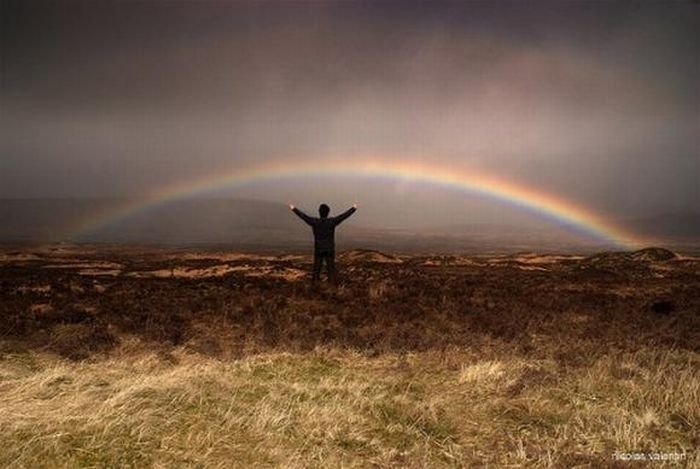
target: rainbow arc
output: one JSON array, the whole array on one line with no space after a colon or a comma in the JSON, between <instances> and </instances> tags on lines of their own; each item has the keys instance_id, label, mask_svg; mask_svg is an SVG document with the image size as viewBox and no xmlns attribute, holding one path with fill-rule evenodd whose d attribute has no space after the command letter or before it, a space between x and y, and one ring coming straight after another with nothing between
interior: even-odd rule
<instances>
[{"instance_id":1,"label":"rainbow arc","mask_svg":"<svg viewBox=\"0 0 700 469\"><path fill-rule=\"evenodd\" d=\"M241 186L265 182L336 176L406 180L474 194L479 194L540 215L596 239L623 249L634 249L644 244L644 240L589 209L564 198L521 184L478 171L467 171L438 165L413 162L398 162L386 159L328 161L306 160L261 165L179 182L162 188L143 200L129 202L83 220L71 230L69 237L76 238L106 228L138 213L144 212L176 200Z\"/></svg>"}]
</instances>

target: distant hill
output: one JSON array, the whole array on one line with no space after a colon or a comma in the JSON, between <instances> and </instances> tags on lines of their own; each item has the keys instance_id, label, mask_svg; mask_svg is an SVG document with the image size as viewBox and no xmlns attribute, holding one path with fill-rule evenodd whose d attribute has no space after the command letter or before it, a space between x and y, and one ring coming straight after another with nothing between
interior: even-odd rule
<instances>
[{"instance_id":1,"label":"distant hill","mask_svg":"<svg viewBox=\"0 0 700 469\"><path fill-rule=\"evenodd\" d=\"M90 231L76 233L75 227L79 226L81 221L93 219L97 215L111 211L132 201L120 199L0 199L0 241L11 242L47 242L70 241L113 243L176 244L268 244L281 243L291 239L301 243L304 233L299 223L285 205L263 201L232 199L193 199L173 202L128 217L115 223Z\"/></svg>"},{"instance_id":2,"label":"distant hill","mask_svg":"<svg viewBox=\"0 0 700 469\"><path fill-rule=\"evenodd\" d=\"M0 199L0 242L23 243L69 242L174 245L225 245L233 248L301 250L309 250L313 242L308 228L290 212L285 204L245 199L191 199L174 202L134 215L96 230L77 233L75 229L81 222L124 205L128 201L120 199ZM414 252L485 252L551 251L592 252L610 248L596 241L563 228L547 225L537 228L503 224L468 224L460 226L426 227L420 230L387 229L363 226L359 215L346 223L336 236L341 249L362 248ZM698 217L692 220L676 217L639 220L629 226L638 232L684 239L700 239Z\"/></svg>"}]
</instances>

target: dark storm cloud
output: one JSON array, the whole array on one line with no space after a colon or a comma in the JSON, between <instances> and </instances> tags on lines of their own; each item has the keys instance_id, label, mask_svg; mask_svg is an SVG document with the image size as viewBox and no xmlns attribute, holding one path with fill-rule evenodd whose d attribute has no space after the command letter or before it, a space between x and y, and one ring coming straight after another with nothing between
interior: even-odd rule
<instances>
[{"instance_id":1,"label":"dark storm cloud","mask_svg":"<svg viewBox=\"0 0 700 469\"><path fill-rule=\"evenodd\" d=\"M152 186L271 158L306 155L330 158L356 154L406 155L446 164L474 166L547 189L613 214L699 210L698 183L698 107L700 6L692 2L454 2L338 2L2 2L1 196L54 195L118 195L147 192ZM384 188L362 191L367 203L386 199ZM270 199L289 196L289 188L263 188ZM313 197L295 186L298 198Z\"/></svg>"}]
</instances>

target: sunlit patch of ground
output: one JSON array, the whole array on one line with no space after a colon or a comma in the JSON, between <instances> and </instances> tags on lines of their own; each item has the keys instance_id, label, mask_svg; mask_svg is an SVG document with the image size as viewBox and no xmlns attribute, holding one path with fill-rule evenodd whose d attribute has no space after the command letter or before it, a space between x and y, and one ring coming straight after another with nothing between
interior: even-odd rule
<instances>
[{"instance_id":1,"label":"sunlit patch of ground","mask_svg":"<svg viewBox=\"0 0 700 469\"><path fill-rule=\"evenodd\" d=\"M195 278L218 277L222 276L235 270L235 268L224 264L225 265L215 265L210 267L204 268L175 267L150 271L142 271L130 272L125 275L138 278L156 277L157 278L167 278L171 277L178 278Z\"/></svg>"},{"instance_id":2,"label":"sunlit patch of ground","mask_svg":"<svg viewBox=\"0 0 700 469\"><path fill-rule=\"evenodd\" d=\"M43 268L50 269L66 269L77 270L81 275L90 276L117 276L122 274L124 265L113 262L93 262L89 261L79 262L72 262L68 261L63 263L53 263L42 266ZM51 260L55 262L57 260L53 259Z\"/></svg>"},{"instance_id":3,"label":"sunlit patch of ground","mask_svg":"<svg viewBox=\"0 0 700 469\"><path fill-rule=\"evenodd\" d=\"M112 269L99 269L80 269L79 272L80 275L89 276L117 276L122 274L122 270Z\"/></svg>"},{"instance_id":4,"label":"sunlit patch of ground","mask_svg":"<svg viewBox=\"0 0 700 469\"><path fill-rule=\"evenodd\" d=\"M266 261L285 260L298 259L302 256L291 256L287 255L283 256L274 256L243 253L219 252L203 252L201 253L179 253L165 256L165 258L176 261L191 260L204 260L225 262L248 261L254 260L257 261Z\"/></svg>"},{"instance_id":5,"label":"sunlit patch of ground","mask_svg":"<svg viewBox=\"0 0 700 469\"><path fill-rule=\"evenodd\" d=\"M42 258L37 255L32 253L16 252L6 252L4 253L0 253L0 262L18 262L39 260Z\"/></svg>"},{"instance_id":6,"label":"sunlit patch of ground","mask_svg":"<svg viewBox=\"0 0 700 469\"><path fill-rule=\"evenodd\" d=\"M153 277L158 278L200 278L221 277L232 272L241 273L248 277L258 277L281 278L289 280L293 280L301 278L305 276L306 272L298 269L288 268L278 269L271 266L259 265L237 265L233 266L225 264L202 268L195 268L178 266L167 269L163 269L151 271L140 271L130 272L125 275L130 277L143 278Z\"/></svg>"},{"instance_id":7,"label":"sunlit patch of ground","mask_svg":"<svg viewBox=\"0 0 700 469\"><path fill-rule=\"evenodd\" d=\"M397 264L403 263L403 261L400 257L388 254L373 250L363 249L358 249L342 253L339 257L339 261L351 263L358 262L363 262Z\"/></svg>"},{"instance_id":8,"label":"sunlit patch of ground","mask_svg":"<svg viewBox=\"0 0 700 469\"><path fill-rule=\"evenodd\" d=\"M44 285L21 285L15 290L19 293L38 293L40 294L45 293L49 293L51 290L51 285L46 284Z\"/></svg>"},{"instance_id":9,"label":"sunlit patch of ground","mask_svg":"<svg viewBox=\"0 0 700 469\"><path fill-rule=\"evenodd\" d=\"M307 272L303 270L292 268L278 268L271 266L239 266L234 267L234 271L243 272L248 277L255 277L278 278L292 281L294 280L298 280L307 276Z\"/></svg>"},{"instance_id":10,"label":"sunlit patch of ground","mask_svg":"<svg viewBox=\"0 0 700 469\"><path fill-rule=\"evenodd\" d=\"M514 256L514 260L524 263L540 264L544 264L557 263L563 261L581 260L585 258L582 256L570 255L566 256L560 255L543 255L532 253L525 255Z\"/></svg>"},{"instance_id":11,"label":"sunlit patch of ground","mask_svg":"<svg viewBox=\"0 0 700 469\"><path fill-rule=\"evenodd\" d=\"M123 268L123 265L118 263L112 262L96 262L86 261L84 262L70 262L55 264L48 264L43 266L43 268L74 269L84 269L107 270L119 270Z\"/></svg>"},{"instance_id":12,"label":"sunlit patch of ground","mask_svg":"<svg viewBox=\"0 0 700 469\"><path fill-rule=\"evenodd\" d=\"M483 265L483 263L471 258L464 256L437 256L433 257L429 257L423 261L423 265L430 266L455 265L453 266L476 266Z\"/></svg>"}]
</instances>

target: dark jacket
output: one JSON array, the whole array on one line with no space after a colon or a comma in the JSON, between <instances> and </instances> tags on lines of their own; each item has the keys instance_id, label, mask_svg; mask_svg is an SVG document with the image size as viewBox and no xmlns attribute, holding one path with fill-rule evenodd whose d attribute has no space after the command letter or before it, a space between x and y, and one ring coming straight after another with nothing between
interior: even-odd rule
<instances>
[{"instance_id":1,"label":"dark jacket","mask_svg":"<svg viewBox=\"0 0 700 469\"><path fill-rule=\"evenodd\" d=\"M353 207L339 215L334 217L319 218L315 217L310 217L296 207L293 210L295 214L305 221L308 225L312 227L315 242L314 247L316 253L326 253L330 254L334 253L335 245L334 239L335 227L341 223L355 212L356 208Z\"/></svg>"}]
</instances>

